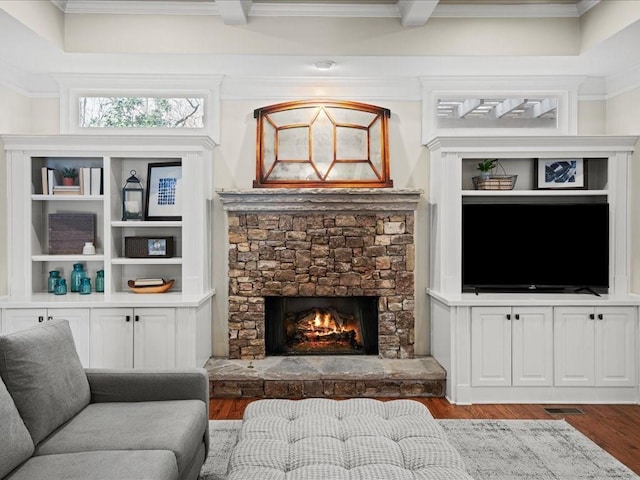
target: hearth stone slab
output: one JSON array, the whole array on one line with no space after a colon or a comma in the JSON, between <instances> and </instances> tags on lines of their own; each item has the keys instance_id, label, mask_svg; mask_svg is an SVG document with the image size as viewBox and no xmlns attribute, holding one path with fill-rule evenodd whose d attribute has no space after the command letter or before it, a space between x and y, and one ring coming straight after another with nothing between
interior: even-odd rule
<instances>
[{"instance_id":1,"label":"hearth stone slab","mask_svg":"<svg viewBox=\"0 0 640 480\"><path fill-rule=\"evenodd\" d=\"M210 379L210 397L221 397L300 398L309 397L387 397L444 396L446 379L446 371L431 357L418 357L411 359L385 359L374 356L300 356L278 357L274 356L259 360L244 360L212 358L206 365Z\"/></svg>"}]
</instances>

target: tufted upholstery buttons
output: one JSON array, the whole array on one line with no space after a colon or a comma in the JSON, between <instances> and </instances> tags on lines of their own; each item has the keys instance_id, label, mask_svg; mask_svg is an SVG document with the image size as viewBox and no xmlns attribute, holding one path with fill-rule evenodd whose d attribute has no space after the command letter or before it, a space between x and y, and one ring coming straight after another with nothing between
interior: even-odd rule
<instances>
[{"instance_id":1,"label":"tufted upholstery buttons","mask_svg":"<svg viewBox=\"0 0 640 480\"><path fill-rule=\"evenodd\" d=\"M317 479L350 480L406 479L417 480L445 479L450 480L471 480L457 451L448 443L445 433L433 418L428 409L418 402L410 400L397 400L386 402L370 399L331 400L327 399L306 399L302 400L262 400L249 404L245 412L238 443L234 449L230 463L229 480L313 480Z\"/></svg>"}]
</instances>

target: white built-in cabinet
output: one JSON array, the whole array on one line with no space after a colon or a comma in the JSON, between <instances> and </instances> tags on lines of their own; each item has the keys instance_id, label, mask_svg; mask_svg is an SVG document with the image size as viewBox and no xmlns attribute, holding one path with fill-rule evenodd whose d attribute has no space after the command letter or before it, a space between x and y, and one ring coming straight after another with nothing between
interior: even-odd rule
<instances>
[{"instance_id":1,"label":"white built-in cabinet","mask_svg":"<svg viewBox=\"0 0 640 480\"><path fill-rule=\"evenodd\" d=\"M633 387L636 383L636 340L637 309L633 307L556 307L555 312L554 337L555 341L555 385L562 386Z\"/></svg>"},{"instance_id":2,"label":"white built-in cabinet","mask_svg":"<svg viewBox=\"0 0 640 480\"><path fill-rule=\"evenodd\" d=\"M91 320L91 366L99 368L167 368L175 366L176 352L176 318L174 309L150 308L126 308L94 309Z\"/></svg>"},{"instance_id":3,"label":"white built-in cabinet","mask_svg":"<svg viewBox=\"0 0 640 480\"><path fill-rule=\"evenodd\" d=\"M212 212L213 178L212 151L215 145L209 137L185 135L8 135L0 137L6 152L8 221L8 296L0 299L3 332L12 332L47 320L61 318L69 320L81 360L86 367L183 367L204 366L211 353L211 298L215 293L212 287ZM181 166L180 188L183 206L180 219L122 221L122 189L133 169L146 190L149 164L174 164L179 162ZM95 255L83 255L81 251L69 254L52 254L49 250L49 216L53 213L80 213L92 215L95 220ZM43 191L42 170L47 167L59 171L64 167L102 169L102 190L85 195L58 195ZM74 263L81 263L91 280L93 291L88 296L70 292L59 296L47 292L48 271L58 270L70 285L70 273ZM125 237L174 237L175 253L170 257L130 258L125 253ZM135 294L128 288L127 281L139 277L160 277L176 281L170 292L159 294ZM104 293L95 292L95 277L98 270L104 270L105 282Z\"/></svg>"},{"instance_id":4,"label":"white built-in cabinet","mask_svg":"<svg viewBox=\"0 0 640 480\"><path fill-rule=\"evenodd\" d=\"M640 359L639 296L629 292L630 251L629 236L630 162L638 137L578 136L452 136L434 138L428 142L430 178L428 197L430 221L430 265L428 295L429 300L431 353L447 372L446 396L454 403L497 403L520 402L545 403L640 403L640 385L638 374ZM466 293L462 291L462 205L469 203L506 203L523 201L537 203L575 202L606 202L609 206L609 291L601 296L584 293ZM581 158L589 160L585 189L542 190L535 187L535 165L538 158ZM476 165L482 159L498 159L508 173L518 175L515 190L475 190L471 177L477 175ZM494 255L504 255L510 252L494 251Z\"/></svg>"},{"instance_id":5,"label":"white built-in cabinet","mask_svg":"<svg viewBox=\"0 0 640 480\"><path fill-rule=\"evenodd\" d=\"M79 357L83 365L89 365L89 308L24 308L20 309L8 308L4 312L3 333L10 333L29 328L44 322L56 319L64 319L68 320Z\"/></svg>"},{"instance_id":6,"label":"white built-in cabinet","mask_svg":"<svg viewBox=\"0 0 640 480\"><path fill-rule=\"evenodd\" d=\"M553 315L551 307L473 307L471 319L472 386L548 386L553 384Z\"/></svg>"}]
</instances>

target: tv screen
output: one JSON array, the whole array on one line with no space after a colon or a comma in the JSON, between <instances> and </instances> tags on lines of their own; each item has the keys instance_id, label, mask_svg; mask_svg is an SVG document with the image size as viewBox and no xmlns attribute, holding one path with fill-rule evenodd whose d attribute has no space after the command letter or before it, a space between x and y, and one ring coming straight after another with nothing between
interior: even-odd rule
<instances>
[{"instance_id":1,"label":"tv screen","mask_svg":"<svg viewBox=\"0 0 640 480\"><path fill-rule=\"evenodd\" d=\"M601 292L609 287L609 208L607 203L562 204L464 204L462 210L462 286L464 291L488 289L495 290L518 290L541 291L556 289L572 289L589 288Z\"/></svg>"}]
</instances>

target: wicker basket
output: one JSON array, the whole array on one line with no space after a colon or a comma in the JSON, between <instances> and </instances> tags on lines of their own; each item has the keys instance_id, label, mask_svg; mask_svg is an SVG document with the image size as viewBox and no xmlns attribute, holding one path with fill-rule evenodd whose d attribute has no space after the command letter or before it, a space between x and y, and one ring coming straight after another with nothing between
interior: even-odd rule
<instances>
[{"instance_id":1,"label":"wicker basket","mask_svg":"<svg viewBox=\"0 0 640 480\"><path fill-rule=\"evenodd\" d=\"M517 175L505 175L493 174L488 177L477 176L472 178L474 187L477 190L512 190L515 186Z\"/></svg>"}]
</instances>

